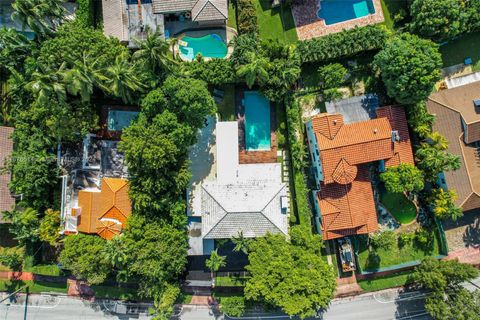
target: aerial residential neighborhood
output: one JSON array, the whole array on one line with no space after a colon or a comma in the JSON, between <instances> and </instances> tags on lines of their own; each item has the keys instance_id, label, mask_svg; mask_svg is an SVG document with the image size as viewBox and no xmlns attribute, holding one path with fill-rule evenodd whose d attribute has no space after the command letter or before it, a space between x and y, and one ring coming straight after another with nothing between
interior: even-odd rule
<instances>
[{"instance_id":1,"label":"aerial residential neighborhood","mask_svg":"<svg viewBox=\"0 0 480 320\"><path fill-rule=\"evenodd\" d=\"M0 318L11 319L400 319L480 320L480 0L0 0Z\"/></svg>"}]
</instances>

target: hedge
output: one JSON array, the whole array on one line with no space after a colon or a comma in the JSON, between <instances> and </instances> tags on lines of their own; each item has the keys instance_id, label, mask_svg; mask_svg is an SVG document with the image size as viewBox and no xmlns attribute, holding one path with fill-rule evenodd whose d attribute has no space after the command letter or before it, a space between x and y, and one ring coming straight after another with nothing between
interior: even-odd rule
<instances>
[{"instance_id":1,"label":"hedge","mask_svg":"<svg viewBox=\"0 0 480 320\"><path fill-rule=\"evenodd\" d=\"M230 59L212 59L210 60L193 61L190 63L182 64L182 69L183 73L187 75L196 79L200 79L211 85L217 85L230 84L235 83L237 79L235 71L232 63Z\"/></svg>"},{"instance_id":2,"label":"hedge","mask_svg":"<svg viewBox=\"0 0 480 320\"><path fill-rule=\"evenodd\" d=\"M238 32L241 34L258 33L258 24L255 6L254 5L251 0L237 0L238 16Z\"/></svg>"},{"instance_id":3,"label":"hedge","mask_svg":"<svg viewBox=\"0 0 480 320\"><path fill-rule=\"evenodd\" d=\"M298 42L298 50L303 63L310 62L324 62L330 60L353 56L364 51L377 50L383 48L390 34L388 30L383 26L373 25L362 27L358 27L329 35L324 37Z\"/></svg>"},{"instance_id":4,"label":"hedge","mask_svg":"<svg viewBox=\"0 0 480 320\"><path fill-rule=\"evenodd\" d=\"M298 102L291 97L289 97L285 100L286 106L288 133L288 140L290 149L291 161L294 179L293 178L296 209L300 225L307 225L311 230L312 224L311 225L312 211L309 205L308 196L308 189L303 171L305 165L304 158L306 156L304 143L298 136L302 129L303 124L302 121Z\"/></svg>"},{"instance_id":5,"label":"hedge","mask_svg":"<svg viewBox=\"0 0 480 320\"><path fill-rule=\"evenodd\" d=\"M76 0L78 7L76 11L76 19L82 26L87 27L95 27L94 8L94 0Z\"/></svg>"}]
</instances>

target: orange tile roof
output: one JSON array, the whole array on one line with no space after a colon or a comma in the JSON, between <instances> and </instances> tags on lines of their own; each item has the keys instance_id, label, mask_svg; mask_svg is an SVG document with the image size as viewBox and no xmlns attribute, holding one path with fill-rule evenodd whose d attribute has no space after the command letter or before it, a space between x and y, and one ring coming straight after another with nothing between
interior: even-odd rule
<instances>
[{"instance_id":1,"label":"orange tile roof","mask_svg":"<svg viewBox=\"0 0 480 320\"><path fill-rule=\"evenodd\" d=\"M360 165L358 168L357 178L351 183L346 185L335 183L326 185L322 183L321 190L317 193L322 219L322 227L324 240L328 240L354 234L361 234L373 232L378 229L377 217L372 188L371 183L368 177L368 169L366 165Z\"/></svg>"},{"instance_id":2,"label":"orange tile roof","mask_svg":"<svg viewBox=\"0 0 480 320\"><path fill-rule=\"evenodd\" d=\"M390 158L394 155L391 137L391 127L388 119L384 118L376 119L348 124L344 124L342 115L336 114L332 115L326 114L322 114L315 116L312 120L312 124L318 143L324 176L324 184L332 183L338 180L338 172L334 175L335 171L344 159L351 166L380 160Z\"/></svg>"},{"instance_id":3,"label":"orange tile roof","mask_svg":"<svg viewBox=\"0 0 480 320\"><path fill-rule=\"evenodd\" d=\"M131 213L131 203L128 194L128 181L123 179L113 178L102 178L101 191L95 190L80 190L78 197L78 205L81 209L78 219L77 230L84 233L96 233L106 239L110 239L116 234L118 234L126 223L128 217ZM77 214L79 210L74 207L71 214Z\"/></svg>"},{"instance_id":4,"label":"orange tile roof","mask_svg":"<svg viewBox=\"0 0 480 320\"><path fill-rule=\"evenodd\" d=\"M402 163L414 164L414 158L409 134L408 125L405 113L403 107L399 106L388 106L377 109L377 117L381 118L384 117L388 119L393 130L398 131L400 140L394 143L394 156L384 162L386 167L396 166Z\"/></svg>"}]
</instances>

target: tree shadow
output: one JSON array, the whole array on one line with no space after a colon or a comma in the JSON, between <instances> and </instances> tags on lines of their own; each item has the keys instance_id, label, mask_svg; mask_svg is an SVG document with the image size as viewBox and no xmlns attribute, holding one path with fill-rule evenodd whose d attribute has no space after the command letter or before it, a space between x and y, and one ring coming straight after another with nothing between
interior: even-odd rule
<instances>
[{"instance_id":1,"label":"tree shadow","mask_svg":"<svg viewBox=\"0 0 480 320\"><path fill-rule=\"evenodd\" d=\"M379 269L381 261L381 258L374 250L370 251L369 252L365 266L366 270L371 271L375 271Z\"/></svg>"},{"instance_id":2,"label":"tree shadow","mask_svg":"<svg viewBox=\"0 0 480 320\"><path fill-rule=\"evenodd\" d=\"M463 241L467 247L479 247L480 245L480 219L478 216L477 219L471 223L471 224L466 227L465 232L463 236Z\"/></svg>"}]
</instances>

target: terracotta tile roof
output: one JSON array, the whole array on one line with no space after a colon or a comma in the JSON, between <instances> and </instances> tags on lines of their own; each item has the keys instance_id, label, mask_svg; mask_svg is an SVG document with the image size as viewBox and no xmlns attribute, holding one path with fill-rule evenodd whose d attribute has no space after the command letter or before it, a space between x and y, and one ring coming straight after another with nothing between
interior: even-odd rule
<instances>
[{"instance_id":1,"label":"terracotta tile roof","mask_svg":"<svg viewBox=\"0 0 480 320\"><path fill-rule=\"evenodd\" d=\"M334 173L340 163L344 160L351 166L390 158L394 155L391 137L391 127L388 119L384 118L376 119L348 124L344 124L342 115L337 114L331 115L325 114L321 114L312 118L312 126L316 136L319 148L321 161L326 184L335 182ZM338 180L338 170L335 176Z\"/></svg>"},{"instance_id":2,"label":"terracotta tile roof","mask_svg":"<svg viewBox=\"0 0 480 320\"><path fill-rule=\"evenodd\" d=\"M79 192L78 199L78 204L81 212L78 221L77 228L79 232L90 233L96 233L107 239L111 238L115 232L119 233L122 228L126 223L128 217L131 213L131 203L128 194L128 181L123 179L113 178L102 178L101 191L95 190L83 190ZM74 214L73 210L78 211L78 209L73 209L71 214Z\"/></svg>"},{"instance_id":3,"label":"terracotta tile roof","mask_svg":"<svg viewBox=\"0 0 480 320\"><path fill-rule=\"evenodd\" d=\"M325 240L335 239L347 235L368 233L376 231L378 227L377 217L372 188L368 175L368 169L366 165L359 165L356 179L347 185L335 183L329 184L321 184L321 190L317 194L322 215L322 224L323 236Z\"/></svg>"},{"instance_id":4,"label":"terracotta tile roof","mask_svg":"<svg viewBox=\"0 0 480 320\"><path fill-rule=\"evenodd\" d=\"M14 128L0 126L0 170L2 170L7 160L11 156L13 149L13 142L11 138L12 133L14 132ZM1 212L10 210L14 207L15 203L15 199L11 195L8 186L10 182L10 174L0 174L0 224L3 218Z\"/></svg>"},{"instance_id":5,"label":"terracotta tile roof","mask_svg":"<svg viewBox=\"0 0 480 320\"><path fill-rule=\"evenodd\" d=\"M398 141L394 142L394 155L392 158L385 160L385 166L388 167L392 166L396 166L402 163L414 164L414 158L409 134L408 125L405 113L403 107L399 106L388 106L377 109L377 118L387 118L389 121L393 131L398 131L399 139Z\"/></svg>"}]
</instances>

